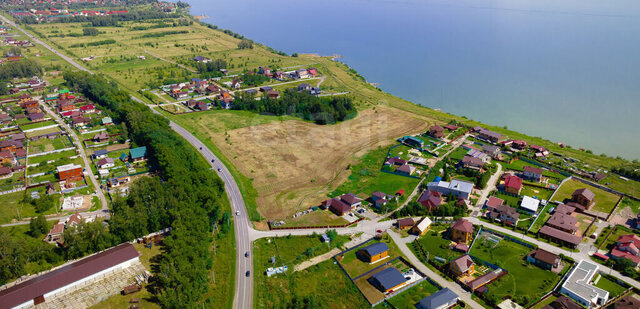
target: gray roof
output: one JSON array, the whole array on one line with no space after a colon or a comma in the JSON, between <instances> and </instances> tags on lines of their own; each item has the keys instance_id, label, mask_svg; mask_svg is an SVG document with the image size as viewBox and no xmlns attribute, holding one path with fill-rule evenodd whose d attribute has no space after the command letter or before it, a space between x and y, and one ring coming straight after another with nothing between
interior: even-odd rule
<instances>
[{"instance_id":1,"label":"gray roof","mask_svg":"<svg viewBox=\"0 0 640 309\"><path fill-rule=\"evenodd\" d=\"M392 267L390 267L385 269L374 274L371 278L378 286L386 291L395 287L407 281L400 271Z\"/></svg>"},{"instance_id":2,"label":"gray roof","mask_svg":"<svg viewBox=\"0 0 640 309\"><path fill-rule=\"evenodd\" d=\"M418 307L421 309L428 309L439 308L444 305L457 300L459 297L457 294L448 288L445 288L433 294L420 300Z\"/></svg>"},{"instance_id":3,"label":"gray roof","mask_svg":"<svg viewBox=\"0 0 640 309\"><path fill-rule=\"evenodd\" d=\"M98 150L94 152L94 156L107 155L107 153L108 153L106 149L102 149Z\"/></svg>"},{"instance_id":4,"label":"gray roof","mask_svg":"<svg viewBox=\"0 0 640 309\"><path fill-rule=\"evenodd\" d=\"M386 243L382 242L380 243L374 243L359 250L364 251L370 256L373 256L389 250L389 248Z\"/></svg>"},{"instance_id":5,"label":"gray roof","mask_svg":"<svg viewBox=\"0 0 640 309\"><path fill-rule=\"evenodd\" d=\"M563 289L569 291L583 299L589 301L594 302L595 299L599 298L603 298L606 300L609 296L609 292L590 284L591 281L596 274L599 268L597 264L585 260L581 260L575 268L571 272L562 286Z\"/></svg>"}]
</instances>

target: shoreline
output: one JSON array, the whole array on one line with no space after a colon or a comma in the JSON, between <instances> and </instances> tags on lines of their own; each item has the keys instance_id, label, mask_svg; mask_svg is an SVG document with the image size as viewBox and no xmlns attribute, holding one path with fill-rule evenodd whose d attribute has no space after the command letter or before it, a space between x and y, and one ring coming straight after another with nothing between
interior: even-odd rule
<instances>
[{"instance_id":1,"label":"shoreline","mask_svg":"<svg viewBox=\"0 0 640 309\"><path fill-rule=\"evenodd\" d=\"M540 119L550 119L538 126L522 125L528 117L514 118L513 113L507 113L504 118L500 118L492 117L489 112L478 114L477 109L472 112L466 112L459 107L463 105L462 109L473 104L469 104L465 105L455 100L451 100L443 102L436 100L429 104L415 103L415 95L413 95L414 99L407 99L402 96L387 90L390 86L395 86L373 77L372 79L377 83L376 87L387 93L408 101L416 105L434 109L438 108L453 116L467 119L482 123L486 125L511 129L510 131L515 131L531 137L540 137L557 145L561 143L577 149L584 148L586 152L587 148L598 154L603 153L610 157L621 157L627 160L640 159L640 155L629 147L621 146L619 142L611 143L601 143L606 140L601 135L595 136L589 133L580 133L599 131L596 129L588 130L587 126L575 124L579 127L572 130L562 125L553 125L561 122L557 119L565 115L556 116L554 119L543 116L537 115ZM339 55L334 55L331 59L335 61L343 57ZM258 43L268 47L270 46L264 43ZM501 109L500 105L493 108ZM200 13L207 8L201 8ZM499 97L495 99L501 102ZM349 64L343 60L342 63ZM520 105L513 102L513 105ZM558 135L553 133L558 131ZM315 54L313 52L306 54ZM502 106L507 103L501 103ZM591 115L585 115L587 118ZM568 132L570 134L562 134Z\"/></svg>"}]
</instances>

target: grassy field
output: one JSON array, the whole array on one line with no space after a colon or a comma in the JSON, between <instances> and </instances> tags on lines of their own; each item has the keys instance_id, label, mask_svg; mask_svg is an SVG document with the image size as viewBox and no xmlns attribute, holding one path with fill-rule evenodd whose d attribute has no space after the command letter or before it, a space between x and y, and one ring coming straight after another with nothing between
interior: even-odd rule
<instances>
[{"instance_id":1,"label":"grassy field","mask_svg":"<svg viewBox=\"0 0 640 309\"><path fill-rule=\"evenodd\" d=\"M315 226L338 225L343 225L349 222L343 218L336 215L330 211L326 210L318 210L302 216L296 218L292 218L288 217L285 221L285 227L311 226Z\"/></svg>"},{"instance_id":2,"label":"grassy field","mask_svg":"<svg viewBox=\"0 0 640 309\"><path fill-rule=\"evenodd\" d=\"M624 292L626 288L608 278L604 276L600 275L598 280L596 277L597 282L595 286L603 289L609 292L609 298L612 299Z\"/></svg>"},{"instance_id":3,"label":"grassy field","mask_svg":"<svg viewBox=\"0 0 640 309\"><path fill-rule=\"evenodd\" d=\"M31 204L22 203L22 200L25 193L23 192L18 192L4 195L0 195L0 224L9 223L13 220L22 219L37 216L35 209ZM45 212L44 213L45 215L54 214L56 213L56 206Z\"/></svg>"},{"instance_id":4,"label":"grassy field","mask_svg":"<svg viewBox=\"0 0 640 309\"><path fill-rule=\"evenodd\" d=\"M290 306L294 299L298 301L312 299L318 307L337 308L360 308L367 303L354 286L342 272L338 266L333 264L333 260L326 261L298 272L292 272L295 265L313 256L319 255L335 247L338 243L346 241L347 237L339 236L339 240L328 245L321 242L318 236L305 236L303 237L289 237L261 239L254 242L254 265L255 295L254 299L256 308L278 308ZM267 267L272 267L270 260L272 256L276 256L276 266L287 265L289 270L284 274L279 274L268 278L264 273ZM308 248L312 248L312 253L307 256Z\"/></svg>"},{"instance_id":5,"label":"grassy field","mask_svg":"<svg viewBox=\"0 0 640 309\"><path fill-rule=\"evenodd\" d=\"M608 213L614 208L620 196L586 184L574 179L571 179L564 182L562 186L557 190L553 198L554 200L563 201L567 199L571 199L571 195L575 190L583 188L587 188L595 194L594 201L595 205L590 209L597 211Z\"/></svg>"},{"instance_id":6,"label":"grassy field","mask_svg":"<svg viewBox=\"0 0 640 309\"><path fill-rule=\"evenodd\" d=\"M452 242L449 240L444 238L444 234L449 226L441 225L432 225L431 230L424 235L420 237L417 241L425 252L429 255L429 259L435 260L435 257L440 257L445 259L448 261L452 260L462 255L462 253L448 249ZM417 256L422 257L422 253L415 246L411 246L417 254Z\"/></svg>"},{"instance_id":7,"label":"grassy field","mask_svg":"<svg viewBox=\"0 0 640 309\"><path fill-rule=\"evenodd\" d=\"M562 278L554 273L524 262L524 258L532 249L526 247L506 240L500 241L498 245L494 247L494 243L484 240L479 240L471 250L470 254L488 262L495 264L507 270L509 273L495 282L488 285L488 289L489 297L500 299L505 296L510 295L518 304L526 305L535 301L551 289Z\"/></svg>"},{"instance_id":8,"label":"grassy field","mask_svg":"<svg viewBox=\"0 0 640 309\"><path fill-rule=\"evenodd\" d=\"M536 167L538 167L530 163L520 160L515 160L512 162L507 164L506 163L504 167L511 170L522 171L524 167L525 166ZM562 175L545 169L543 169L543 176L548 177L556 178L557 179L561 179L566 178Z\"/></svg>"},{"instance_id":9,"label":"grassy field","mask_svg":"<svg viewBox=\"0 0 640 309\"><path fill-rule=\"evenodd\" d=\"M411 309L416 308L415 306L421 299L426 297L438 291L438 287L432 284L427 280L425 280L418 284L419 285L414 286L407 290L403 291L399 294L388 300L392 305L399 309ZM382 303L374 308L378 309L387 307Z\"/></svg>"},{"instance_id":10,"label":"grassy field","mask_svg":"<svg viewBox=\"0 0 640 309\"><path fill-rule=\"evenodd\" d=\"M532 309L541 309L547 305L548 305L557 299L558 297L552 294L553 295L551 295L542 301L531 308Z\"/></svg>"},{"instance_id":11,"label":"grassy field","mask_svg":"<svg viewBox=\"0 0 640 309\"><path fill-rule=\"evenodd\" d=\"M385 234L380 241L373 240L363 245L344 254L344 256L338 256L337 259L350 276L353 278L373 269L401 255L399 248L397 246L389 236ZM358 250L375 242L385 242L389 248L389 257L372 264L370 264L359 259L356 254Z\"/></svg>"},{"instance_id":12,"label":"grassy field","mask_svg":"<svg viewBox=\"0 0 640 309\"><path fill-rule=\"evenodd\" d=\"M388 147L380 147L371 150L359 158L359 162L350 167L351 174L348 176L347 181L343 182L340 186L329 195L336 196L348 193L353 193L361 197L367 198L375 191L381 191L388 194L395 194L398 190L403 189L407 195L415 188L419 181L418 179L412 178L381 172L380 169L386 157Z\"/></svg>"},{"instance_id":13,"label":"grassy field","mask_svg":"<svg viewBox=\"0 0 640 309\"><path fill-rule=\"evenodd\" d=\"M537 197L538 199L542 199L547 200L550 198L554 191L553 190L545 189L528 185L523 185L520 194L532 197Z\"/></svg>"},{"instance_id":14,"label":"grassy field","mask_svg":"<svg viewBox=\"0 0 640 309\"><path fill-rule=\"evenodd\" d=\"M61 152L48 154L39 156L31 157L28 158L28 163L31 164L39 163L48 161L53 160L57 160L63 158L65 158L76 155L76 151L74 150L69 150Z\"/></svg>"},{"instance_id":15,"label":"grassy field","mask_svg":"<svg viewBox=\"0 0 640 309\"><path fill-rule=\"evenodd\" d=\"M45 235L41 236L34 237L28 234L29 228L29 224L25 225L21 225L6 227L0 227L3 230L7 232L12 236L25 242L25 246L28 248L34 248L33 246L43 243L42 238ZM32 274L51 269L52 267L58 265L53 265L44 261L40 263L34 262L25 262L25 269L27 274ZM50 229L57 221L47 221L47 228ZM62 259L60 263L63 263Z\"/></svg>"}]
</instances>

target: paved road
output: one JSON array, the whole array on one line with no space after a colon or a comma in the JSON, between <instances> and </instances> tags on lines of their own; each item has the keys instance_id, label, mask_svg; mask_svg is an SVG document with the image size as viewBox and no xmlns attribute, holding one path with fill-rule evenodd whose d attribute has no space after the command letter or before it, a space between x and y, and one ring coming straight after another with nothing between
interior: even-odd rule
<instances>
[{"instance_id":1,"label":"paved road","mask_svg":"<svg viewBox=\"0 0 640 309\"><path fill-rule=\"evenodd\" d=\"M59 52L48 45L42 41L26 31L4 16L0 15L3 21L9 24L16 29L22 32L29 37L32 42L40 44L58 56L62 58L78 69L84 71L88 72L91 74L95 74L77 63L71 58Z\"/></svg>"},{"instance_id":2,"label":"paved road","mask_svg":"<svg viewBox=\"0 0 640 309\"><path fill-rule=\"evenodd\" d=\"M462 300L468 305L473 308L478 308L482 309L483 307L472 299L471 293L465 290L458 284L444 278L424 265L407 246L407 242L411 241L416 238L414 237L401 238L400 235L390 230L388 233L402 252L417 269L424 274L435 281L443 287L447 287L459 295L461 300Z\"/></svg>"},{"instance_id":3,"label":"paved road","mask_svg":"<svg viewBox=\"0 0 640 309\"><path fill-rule=\"evenodd\" d=\"M75 143L80 156L83 160L85 169L85 174L88 174L89 178L93 184L96 190L97 195L100 199L102 211L108 212L108 204L104 194L101 188L99 183L96 178L91 167L91 163L88 158L84 148L82 142L73 129L67 124L63 120L58 114L53 112L42 100L38 100L41 107L49 114L50 114L59 125L65 128L69 135L71 136Z\"/></svg>"},{"instance_id":4,"label":"paved road","mask_svg":"<svg viewBox=\"0 0 640 309\"><path fill-rule=\"evenodd\" d=\"M179 134L198 150L216 171L225 184L225 191L229 199L234 215L234 226L236 241L236 262L235 291L233 308L243 309L253 307L253 277L255 274L253 267L252 241L249 236L251 228L251 225L244 201L237 184L229 171L223 163L199 140L189 132L174 122L170 121L171 128ZM162 115L153 108L152 111L157 114ZM247 271L251 272L249 276L244 275ZM245 253L248 253L249 257L245 257Z\"/></svg>"}]
</instances>

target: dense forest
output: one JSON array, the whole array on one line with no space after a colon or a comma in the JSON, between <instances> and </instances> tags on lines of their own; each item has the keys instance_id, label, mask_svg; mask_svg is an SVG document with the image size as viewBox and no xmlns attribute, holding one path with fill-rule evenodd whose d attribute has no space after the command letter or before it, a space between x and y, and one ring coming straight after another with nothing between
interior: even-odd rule
<instances>
[{"instance_id":1,"label":"dense forest","mask_svg":"<svg viewBox=\"0 0 640 309\"><path fill-rule=\"evenodd\" d=\"M160 260L159 273L155 274L155 292L162 307L173 308L193 307L207 290L207 273L212 264L209 250L211 233L215 224L219 223L224 231L228 230L228 220L220 220L230 214L222 214L220 206L224 191L224 186L221 180L209 171L207 164L188 143L170 128L168 120L151 112L149 108L130 99L129 95L104 79L84 72L68 72L64 77L70 87L80 92L99 105L117 122L126 122L130 138L138 145L146 145L149 152L149 162L153 169L160 177L149 178L138 181L130 187L128 198L115 201L112 208L113 213L109 227L111 236L117 242L127 241L170 226L174 229L164 242L166 251Z\"/></svg>"},{"instance_id":2,"label":"dense forest","mask_svg":"<svg viewBox=\"0 0 640 309\"><path fill-rule=\"evenodd\" d=\"M288 89L277 99L273 99L266 97L261 100L255 100L254 97L245 93L240 94L233 103L232 109L239 110L246 110L256 112L263 114L279 115L291 115L320 124L331 124L353 118L357 112L350 97L344 96L337 96L329 98L322 98L311 95L306 92L299 92L295 89Z\"/></svg>"},{"instance_id":3,"label":"dense forest","mask_svg":"<svg viewBox=\"0 0 640 309\"><path fill-rule=\"evenodd\" d=\"M43 74L43 70L40 64L34 60L28 59L23 59L19 61L5 63L4 65L0 66L0 80L6 80L14 78L24 78L36 76L40 76Z\"/></svg>"}]
</instances>

